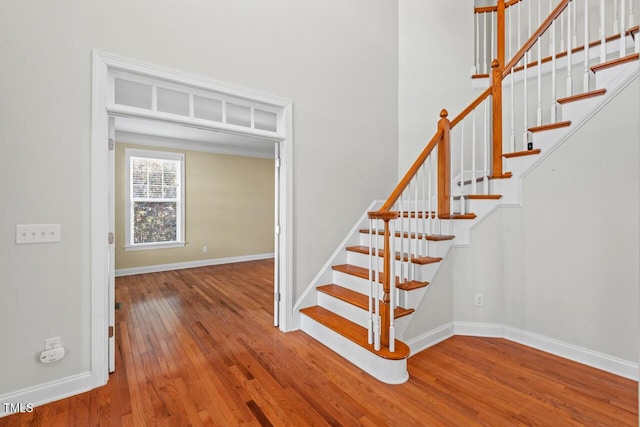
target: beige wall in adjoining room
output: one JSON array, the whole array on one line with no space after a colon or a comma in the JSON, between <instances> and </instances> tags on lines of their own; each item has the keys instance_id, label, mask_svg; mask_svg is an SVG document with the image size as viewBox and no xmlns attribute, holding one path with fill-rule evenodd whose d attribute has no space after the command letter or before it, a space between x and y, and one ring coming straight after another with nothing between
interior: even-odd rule
<instances>
[{"instance_id":1,"label":"beige wall in adjoining room","mask_svg":"<svg viewBox=\"0 0 640 427\"><path fill-rule=\"evenodd\" d=\"M181 152L185 154L185 234L187 243L183 248L125 251L125 148L154 149L149 147L118 143L116 147L116 201L115 205L116 221L116 270L147 266L274 253L274 163L272 159L255 158L194 151L160 148L156 150ZM208 247L207 253L203 253L203 245Z\"/></svg>"}]
</instances>

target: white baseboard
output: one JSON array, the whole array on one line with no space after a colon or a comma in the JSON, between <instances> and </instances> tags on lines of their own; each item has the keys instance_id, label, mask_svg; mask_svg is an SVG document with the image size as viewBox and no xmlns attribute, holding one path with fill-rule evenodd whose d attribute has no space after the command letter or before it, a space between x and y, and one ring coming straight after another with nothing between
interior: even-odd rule
<instances>
[{"instance_id":1,"label":"white baseboard","mask_svg":"<svg viewBox=\"0 0 640 427\"><path fill-rule=\"evenodd\" d=\"M275 254L273 253L266 253L262 254L259 254L222 258L202 260L165 264L121 269L115 270L115 276L117 277L148 273L167 271L216 265L250 261L274 258Z\"/></svg>"},{"instance_id":2,"label":"white baseboard","mask_svg":"<svg viewBox=\"0 0 640 427\"><path fill-rule=\"evenodd\" d=\"M503 338L552 354L636 381L639 379L639 364L625 360L551 338L505 325L485 323L461 322L454 322L454 335L460 335Z\"/></svg>"},{"instance_id":3,"label":"white baseboard","mask_svg":"<svg viewBox=\"0 0 640 427\"><path fill-rule=\"evenodd\" d=\"M75 375L51 382L13 392L0 396L0 417L11 415L5 404L17 404L28 405L32 408L48 403L62 399L85 392L97 387L95 381L92 377L91 372L86 372L81 374Z\"/></svg>"},{"instance_id":4,"label":"white baseboard","mask_svg":"<svg viewBox=\"0 0 640 427\"><path fill-rule=\"evenodd\" d=\"M452 321L446 324L425 333L406 342L411 351L410 354L413 355L449 338L454 335L454 325Z\"/></svg>"}]
</instances>

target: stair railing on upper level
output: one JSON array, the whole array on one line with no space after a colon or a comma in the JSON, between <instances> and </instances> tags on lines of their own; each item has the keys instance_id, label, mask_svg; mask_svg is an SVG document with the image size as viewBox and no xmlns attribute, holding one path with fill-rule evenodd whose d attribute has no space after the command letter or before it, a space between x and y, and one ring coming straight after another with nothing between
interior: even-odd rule
<instances>
[{"instance_id":1,"label":"stair railing on upper level","mask_svg":"<svg viewBox=\"0 0 640 427\"><path fill-rule=\"evenodd\" d=\"M504 32L499 27L499 2L494 6L478 7L474 8L475 41L473 74L488 76L493 59L498 58L500 62L505 63L497 54L499 37L503 37L507 57L513 57L523 43L553 10L553 6L557 4L557 0L509 0L504 2L503 24ZM577 22L583 22L584 12L600 18L590 22L589 31L593 34L598 34L603 42L607 35L619 34L636 25L634 10L638 7L637 0L591 0L582 2L573 2L571 14L558 21L557 32L557 43L565 47L570 38L573 46L578 46L578 40L582 35ZM544 51L545 56L551 56L551 46L549 36L544 44L550 48ZM569 18L575 24L570 25Z\"/></svg>"},{"instance_id":2,"label":"stair railing on upper level","mask_svg":"<svg viewBox=\"0 0 640 427\"><path fill-rule=\"evenodd\" d=\"M473 214L465 213L465 199L488 198L490 180L510 177L510 173L503 171L503 151L507 157L521 150L532 150L530 133L545 123L555 123L557 119L558 93L564 93L568 96L574 93L574 66L582 64L583 79L582 90L589 90L593 73L589 67L607 61L612 54L623 58L629 50L639 51L637 26L606 36L603 29L616 27L606 23L607 9L603 0L561 0L545 19L541 19L541 0L529 0L537 3L539 26L531 32L528 27L526 40L505 65L506 40L520 40L522 29L512 32L514 18L506 19L507 7L525 8L523 0L498 0L495 10L495 29L489 32L495 39L495 58L490 62L489 85L466 109L449 122L447 110L442 110L437 131L381 208L368 214L370 221L370 254L369 341L377 349L383 346L393 352L395 335L393 317L397 288L416 280L415 265L430 257L429 241L445 233L447 219L473 219ZM633 24L633 1L622 0L620 14L609 14L621 22ZM508 92L509 100L506 116L503 111L503 91ZM618 46L613 53L606 50L619 38ZM631 34L635 40L630 47L626 34ZM452 194L452 177L454 186L459 187L457 195ZM595 14L592 5L597 1L599 6ZM458 200L458 213L451 210ZM504 115L508 120L508 127L503 127ZM593 55L594 49L598 49L599 55ZM598 31L591 31L598 24Z\"/></svg>"}]
</instances>

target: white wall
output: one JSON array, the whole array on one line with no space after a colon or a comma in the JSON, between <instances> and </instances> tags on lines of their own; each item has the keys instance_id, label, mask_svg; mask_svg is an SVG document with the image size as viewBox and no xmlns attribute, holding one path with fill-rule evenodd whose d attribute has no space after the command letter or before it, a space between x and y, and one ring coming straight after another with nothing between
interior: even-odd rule
<instances>
[{"instance_id":1,"label":"white wall","mask_svg":"<svg viewBox=\"0 0 640 427\"><path fill-rule=\"evenodd\" d=\"M443 108L449 112L449 119L454 119L481 91L472 89L471 70L474 60L474 4L472 0L441 1L437 0L399 0L399 17L400 25L399 48L399 173L402 177L418 155L436 132L440 113Z\"/></svg>"},{"instance_id":2,"label":"white wall","mask_svg":"<svg viewBox=\"0 0 640 427\"><path fill-rule=\"evenodd\" d=\"M499 209L473 231L473 247L455 248L454 303L456 321L499 323L632 362L638 361L639 311L640 208L639 204L640 184L640 125L637 120L640 115L639 83L638 79L539 165L524 179L524 207ZM485 293L485 307L474 307L472 296L477 292Z\"/></svg>"},{"instance_id":3,"label":"white wall","mask_svg":"<svg viewBox=\"0 0 640 427\"><path fill-rule=\"evenodd\" d=\"M59 2L30 0L0 3L0 123L0 174L4 185L0 224L0 267L1 277L0 323L3 327L3 341L0 347L0 395L90 370L90 158L91 54L93 49L287 98L294 102L294 201L294 301L303 290L371 199L384 197L392 188L397 177L398 27L396 0L313 0L302 2L279 0L114 1L74 0ZM16 223L61 223L61 243L23 246L14 245ZM69 353L62 362L43 366L35 360L47 337L60 336Z\"/></svg>"}]
</instances>

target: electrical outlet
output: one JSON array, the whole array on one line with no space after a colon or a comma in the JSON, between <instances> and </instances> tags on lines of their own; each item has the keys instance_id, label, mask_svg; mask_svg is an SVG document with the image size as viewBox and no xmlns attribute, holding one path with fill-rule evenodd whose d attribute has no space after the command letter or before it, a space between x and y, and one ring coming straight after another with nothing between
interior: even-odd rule
<instances>
[{"instance_id":1,"label":"electrical outlet","mask_svg":"<svg viewBox=\"0 0 640 427\"><path fill-rule=\"evenodd\" d=\"M205 244L202 248L202 252L205 253L209 252L208 251L208 248Z\"/></svg>"},{"instance_id":2,"label":"electrical outlet","mask_svg":"<svg viewBox=\"0 0 640 427\"><path fill-rule=\"evenodd\" d=\"M475 306L483 306L484 304L484 295L481 293L476 293L474 297L474 300Z\"/></svg>"},{"instance_id":3,"label":"electrical outlet","mask_svg":"<svg viewBox=\"0 0 640 427\"><path fill-rule=\"evenodd\" d=\"M45 350L50 350L56 348L61 347L61 338L59 337L51 337L53 338L49 338L45 339Z\"/></svg>"}]
</instances>

